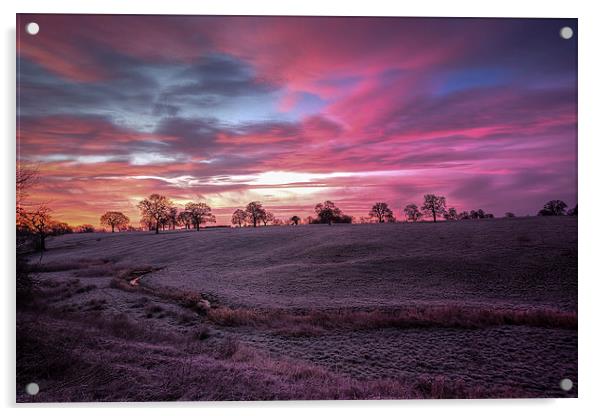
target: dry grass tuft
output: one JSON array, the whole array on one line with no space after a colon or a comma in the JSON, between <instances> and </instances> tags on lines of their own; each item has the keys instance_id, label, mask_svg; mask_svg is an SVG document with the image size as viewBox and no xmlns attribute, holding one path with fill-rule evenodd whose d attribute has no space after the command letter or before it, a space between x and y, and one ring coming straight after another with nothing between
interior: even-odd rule
<instances>
[{"instance_id":1,"label":"dry grass tuft","mask_svg":"<svg viewBox=\"0 0 602 416\"><path fill-rule=\"evenodd\" d=\"M233 327L244 326L272 329L279 334L291 336L312 336L321 335L326 331L335 329L352 330L387 328L413 328L430 327L475 328L504 325L521 325L537 327L577 329L577 313L550 309L531 309L527 310L471 308L456 306L435 306L433 307L410 307L387 310L357 311L341 309L316 311L312 310L293 313L281 310L234 309L226 307L211 309L206 316L214 324Z\"/></svg>"}]
</instances>

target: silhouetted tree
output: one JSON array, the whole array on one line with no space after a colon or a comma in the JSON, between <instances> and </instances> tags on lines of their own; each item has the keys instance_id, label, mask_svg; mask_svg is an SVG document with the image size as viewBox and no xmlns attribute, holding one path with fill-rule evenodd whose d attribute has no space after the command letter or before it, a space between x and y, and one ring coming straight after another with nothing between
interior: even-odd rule
<instances>
[{"instance_id":1,"label":"silhouetted tree","mask_svg":"<svg viewBox=\"0 0 602 416\"><path fill-rule=\"evenodd\" d=\"M418 205L411 203L413 204L408 204L404 209L404 211L406 218L408 222L416 222L421 218L423 214L422 214L417 206Z\"/></svg>"},{"instance_id":2,"label":"silhouetted tree","mask_svg":"<svg viewBox=\"0 0 602 416\"><path fill-rule=\"evenodd\" d=\"M216 219L215 215L211 214L208 218L207 216L205 223L216 223Z\"/></svg>"},{"instance_id":3,"label":"silhouetted tree","mask_svg":"<svg viewBox=\"0 0 602 416\"><path fill-rule=\"evenodd\" d=\"M190 212L186 211L180 211L177 218L179 224L187 229L187 230L191 228L192 224L192 221Z\"/></svg>"},{"instance_id":4,"label":"silhouetted tree","mask_svg":"<svg viewBox=\"0 0 602 416\"><path fill-rule=\"evenodd\" d=\"M290 218L290 222L297 226L298 224L301 220L301 218L295 215Z\"/></svg>"},{"instance_id":5,"label":"silhouetted tree","mask_svg":"<svg viewBox=\"0 0 602 416\"><path fill-rule=\"evenodd\" d=\"M480 209L476 210L471 210L470 215L471 219L480 219L485 218L485 214L484 210Z\"/></svg>"},{"instance_id":6,"label":"silhouetted tree","mask_svg":"<svg viewBox=\"0 0 602 416\"><path fill-rule=\"evenodd\" d=\"M368 215L373 218L376 218L379 223L384 223L385 221L390 222L394 222L395 220L392 210L389 207L387 203L383 202L376 202L373 206Z\"/></svg>"},{"instance_id":7,"label":"silhouetted tree","mask_svg":"<svg viewBox=\"0 0 602 416\"><path fill-rule=\"evenodd\" d=\"M264 225L265 226L267 226L267 224L274 221L275 219L275 217L273 213L269 212L265 212L263 216L260 218Z\"/></svg>"},{"instance_id":8,"label":"silhouetted tree","mask_svg":"<svg viewBox=\"0 0 602 416\"><path fill-rule=\"evenodd\" d=\"M127 225L130 221L128 217L121 212L109 211L105 213L100 217L100 225L105 226L111 227L111 232L114 232L115 227L122 227Z\"/></svg>"},{"instance_id":9,"label":"silhouetted tree","mask_svg":"<svg viewBox=\"0 0 602 416\"><path fill-rule=\"evenodd\" d=\"M139 222L142 229L147 229L145 230L151 231L155 229L155 223L154 219L146 215L143 215L140 220Z\"/></svg>"},{"instance_id":10,"label":"silhouetted tree","mask_svg":"<svg viewBox=\"0 0 602 416\"><path fill-rule=\"evenodd\" d=\"M21 205L24 201L28 195L28 189L32 187L37 182L39 173L37 168L25 163L18 161L17 165L16 176L16 200L17 206Z\"/></svg>"},{"instance_id":11,"label":"silhouetted tree","mask_svg":"<svg viewBox=\"0 0 602 416\"><path fill-rule=\"evenodd\" d=\"M567 207L566 202L559 200L551 200L544 205L543 209L538 212L538 216L561 216L565 215L565 211Z\"/></svg>"},{"instance_id":12,"label":"silhouetted tree","mask_svg":"<svg viewBox=\"0 0 602 416\"><path fill-rule=\"evenodd\" d=\"M333 223L340 223L349 224L353 223L354 219L354 217L349 215L341 214L341 215L333 219Z\"/></svg>"},{"instance_id":13,"label":"silhouetted tree","mask_svg":"<svg viewBox=\"0 0 602 416\"><path fill-rule=\"evenodd\" d=\"M32 246L32 239L33 237L28 214L26 208L26 201L29 189L34 186L38 176L38 169L24 163L18 159L16 173L16 261L15 265L16 291L16 299L18 306L22 302L30 299L34 285L30 272L27 256Z\"/></svg>"},{"instance_id":14,"label":"silhouetted tree","mask_svg":"<svg viewBox=\"0 0 602 416\"><path fill-rule=\"evenodd\" d=\"M517 216L512 212L507 212L503 215L507 218L514 218Z\"/></svg>"},{"instance_id":15,"label":"silhouetted tree","mask_svg":"<svg viewBox=\"0 0 602 416\"><path fill-rule=\"evenodd\" d=\"M28 215L27 211L21 206L17 205L16 208L16 220L17 238L19 239L20 235L23 237L28 233L29 222ZM23 239L22 243L25 243L25 239ZM18 240L17 245L20 245Z\"/></svg>"},{"instance_id":16,"label":"silhouetted tree","mask_svg":"<svg viewBox=\"0 0 602 416\"><path fill-rule=\"evenodd\" d=\"M317 214L320 223L326 223L330 225L342 216L342 212L333 202L328 200L323 203L320 203L315 206L315 213Z\"/></svg>"},{"instance_id":17,"label":"silhouetted tree","mask_svg":"<svg viewBox=\"0 0 602 416\"><path fill-rule=\"evenodd\" d=\"M168 219L168 223L169 229L174 230L175 230L178 224L178 211L177 207L173 206L169 208Z\"/></svg>"},{"instance_id":18,"label":"silhouetted tree","mask_svg":"<svg viewBox=\"0 0 602 416\"><path fill-rule=\"evenodd\" d=\"M36 209L28 214L28 216L30 227L33 232L38 238L38 249L41 251L45 251L46 247L45 243L46 239L52 232L52 220L50 215L51 209L45 206L46 205L41 205Z\"/></svg>"},{"instance_id":19,"label":"silhouetted tree","mask_svg":"<svg viewBox=\"0 0 602 416\"><path fill-rule=\"evenodd\" d=\"M459 219L457 211L454 207L450 207L444 215L444 218L448 221L455 221Z\"/></svg>"},{"instance_id":20,"label":"silhouetted tree","mask_svg":"<svg viewBox=\"0 0 602 416\"><path fill-rule=\"evenodd\" d=\"M24 257L29 249L31 241L31 233L28 213L25 207L29 189L34 185L38 178L38 170L18 160L17 164L16 175L16 233L17 271L17 275L21 272L28 276L26 270L25 272L27 261ZM19 270L21 266L24 270Z\"/></svg>"},{"instance_id":21,"label":"silhouetted tree","mask_svg":"<svg viewBox=\"0 0 602 416\"><path fill-rule=\"evenodd\" d=\"M147 218L152 219L155 225L155 233L158 234L160 225L165 224L166 220L169 216L172 203L167 197L157 194L153 194L149 196L149 198L145 199L137 205L140 210L143 218Z\"/></svg>"},{"instance_id":22,"label":"silhouetted tree","mask_svg":"<svg viewBox=\"0 0 602 416\"><path fill-rule=\"evenodd\" d=\"M443 196L437 196L433 194L425 194L424 197L424 201L422 207L422 211L425 215L429 215L433 217L433 222L437 222L437 217L440 217L444 215L446 211L446 198Z\"/></svg>"},{"instance_id":23,"label":"silhouetted tree","mask_svg":"<svg viewBox=\"0 0 602 416\"><path fill-rule=\"evenodd\" d=\"M66 223L64 222L52 222L50 227L51 231L49 235L56 236L73 233L73 228Z\"/></svg>"},{"instance_id":24,"label":"silhouetted tree","mask_svg":"<svg viewBox=\"0 0 602 416\"><path fill-rule=\"evenodd\" d=\"M247 212L241 209L238 209L233 213L231 221L233 225L237 225L241 227L246 223L247 219Z\"/></svg>"},{"instance_id":25,"label":"silhouetted tree","mask_svg":"<svg viewBox=\"0 0 602 416\"><path fill-rule=\"evenodd\" d=\"M159 223L160 225L160 229L164 231L167 229L170 223L169 212L168 210L168 213L160 219Z\"/></svg>"},{"instance_id":26,"label":"silhouetted tree","mask_svg":"<svg viewBox=\"0 0 602 416\"><path fill-rule=\"evenodd\" d=\"M89 224L83 224L77 227L76 227L75 231L78 233L93 233L95 232L95 228L93 225Z\"/></svg>"},{"instance_id":27,"label":"silhouetted tree","mask_svg":"<svg viewBox=\"0 0 602 416\"><path fill-rule=\"evenodd\" d=\"M567 215L572 216L577 216L578 214L578 208L576 204L575 207L571 209L568 210Z\"/></svg>"},{"instance_id":28,"label":"silhouetted tree","mask_svg":"<svg viewBox=\"0 0 602 416\"><path fill-rule=\"evenodd\" d=\"M262 205L260 201L254 201L249 203L246 207L246 212L248 215L248 219L250 220L254 227L256 227L258 222L262 220L266 214L266 212Z\"/></svg>"},{"instance_id":29,"label":"silhouetted tree","mask_svg":"<svg viewBox=\"0 0 602 416\"><path fill-rule=\"evenodd\" d=\"M462 220L466 220L471 219L470 213L467 211L462 211L458 216L459 219Z\"/></svg>"},{"instance_id":30,"label":"silhouetted tree","mask_svg":"<svg viewBox=\"0 0 602 416\"><path fill-rule=\"evenodd\" d=\"M17 227L23 226L26 229L28 220L25 206L26 202L25 201L28 195L28 190L33 186L34 186L38 179L38 169L19 160L17 163L16 178L16 217ZM16 244L20 244L18 240Z\"/></svg>"},{"instance_id":31,"label":"silhouetted tree","mask_svg":"<svg viewBox=\"0 0 602 416\"><path fill-rule=\"evenodd\" d=\"M200 202L194 203L190 202L185 205L185 211L189 212L192 224L198 232L202 223L203 224L209 222L215 222L215 218L212 213L210 207L205 203Z\"/></svg>"}]
</instances>

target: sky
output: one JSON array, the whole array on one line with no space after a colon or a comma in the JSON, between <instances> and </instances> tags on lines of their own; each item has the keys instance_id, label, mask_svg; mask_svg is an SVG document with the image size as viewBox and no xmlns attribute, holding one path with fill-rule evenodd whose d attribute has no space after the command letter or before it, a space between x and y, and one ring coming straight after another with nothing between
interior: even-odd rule
<instances>
[{"instance_id":1,"label":"sky","mask_svg":"<svg viewBox=\"0 0 602 416\"><path fill-rule=\"evenodd\" d=\"M73 224L98 224L100 215L107 210L123 211L136 224L140 216L135 204L152 193L166 194L181 208L186 202L201 200L211 205L220 225L229 223L232 211L258 199L279 218L310 215L318 201L333 200L347 215L366 216L374 202L388 202L398 219L405 204L420 203L427 192L446 196L448 205L460 211L481 208L500 217L507 211L533 216L550 199L562 199L571 207L577 202L577 35L567 41L559 36L560 27L569 26L577 33L577 19L484 19L79 15L20 15L17 24L17 160L39 168L40 179L30 194L31 203L47 202L57 219ZM36 36L25 33L25 25L34 20L41 28Z\"/></svg>"}]
</instances>

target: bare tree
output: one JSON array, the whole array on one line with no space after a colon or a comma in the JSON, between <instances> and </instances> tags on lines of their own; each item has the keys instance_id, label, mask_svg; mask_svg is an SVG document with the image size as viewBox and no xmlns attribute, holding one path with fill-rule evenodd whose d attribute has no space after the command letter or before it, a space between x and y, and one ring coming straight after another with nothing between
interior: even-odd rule
<instances>
[{"instance_id":1,"label":"bare tree","mask_svg":"<svg viewBox=\"0 0 602 416\"><path fill-rule=\"evenodd\" d=\"M215 222L215 218L211 211L211 207L205 203L201 202L195 202L197 203L190 202L185 205L185 211L189 213L192 224L198 232L202 223L203 224L209 222Z\"/></svg>"},{"instance_id":2,"label":"bare tree","mask_svg":"<svg viewBox=\"0 0 602 416\"><path fill-rule=\"evenodd\" d=\"M23 205L24 201L28 195L28 189L35 185L35 184L38 179L38 169L34 167L19 161L17 164L16 177L16 195L17 211Z\"/></svg>"},{"instance_id":3,"label":"bare tree","mask_svg":"<svg viewBox=\"0 0 602 416\"><path fill-rule=\"evenodd\" d=\"M448 221L455 221L459 219L458 214L456 208L452 207L450 207L444 215L444 218Z\"/></svg>"},{"instance_id":4,"label":"bare tree","mask_svg":"<svg viewBox=\"0 0 602 416\"><path fill-rule=\"evenodd\" d=\"M147 215L143 215L140 220L139 222L142 229L147 229L145 230L151 231L155 229L155 220Z\"/></svg>"},{"instance_id":5,"label":"bare tree","mask_svg":"<svg viewBox=\"0 0 602 416\"><path fill-rule=\"evenodd\" d=\"M95 229L93 225L89 224L83 224L79 226L78 225L75 229L75 232L80 233L94 233L95 231Z\"/></svg>"},{"instance_id":6,"label":"bare tree","mask_svg":"<svg viewBox=\"0 0 602 416\"><path fill-rule=\"evenodd\" d=\"M479 209L475 210L471 210L470 212L466 211L460 212L462 213L457 214L457 219L463 220L470 219L483 219L494 218L494 215L490 213L486 213L483 209ZM447 213L443 215L447 218Z\"/></svg>"},{"instance_id":7,"label":"bare tree","mask_svg":"<svg viewBox=\"0 0 602 416\"><path fill-rule=\"evenodd\" d=\"M52 221L50 227L51 231L49 235L56 236L73 233L73 228L70 226L65 222L56 222Z\"/></svg>"},{"instance_id":8,"label":"bare tree","mask_svg":"<svg viewBox=\"0 0 602 416\"><path fill-rule=\"evenodd\" d=\"M485 218L486 214L484 210L483 209L480 209L476 210L472 210L470 211L470 215L471 219L481 219Z\"/></svg>"},{"instance_id":9,"label":"bare tree","mask_svg":"<svg viewBox=\"0 0 602 416\"><path fill-rule=\"evenodd\" d=\"M463 211L458 214L458 219L461 220L466 220L470 219L470 213L467 211Z\"/></svg>"},{"instance_id":10,"label":"bare tree","mask_svg":"<svg viewBox=\"0 0 602 416\"><path fill-rule=\"evenodd\" d=\"M420 211L417 205L412 203L413 204L409 204L404 208L404 212L408 222L417 222L421 218L423 214Z\"/></svg>"},{"instance_id":11,"label":"bare tree","mask_svg":"<svg viewBox=\"0 0 602 416\"><path fill-rule=\"evenodd\" d=\"M169 211L168 212L165 216L164 216L161 218L159 223L160 225L160 229L164 231L168 228L169 224L170 224Z\"/></svg>"},{"instance_id":12,"label":"bare tree","mask_svg":"<svg viewBox=\"0 0 602 416\"><path fill-rule=\"evenodd\" d=\"M551 200L544 205L543 209L538 212L538 216L561 216L565 215L565 211L567 207L567 205L564 201L560 200Z\"/></svg>"},{"instance_id":13,"label":"bare tree","mask_svg":"<svg viewBox=\"0 0 602 416\"><path fill-rule=\"evenodd\" d=\"M444 215L446 211L446 198L443 196L437 196L433 194L425 194L424 197L424 202L422 207L422 211L425 215L429 215L433 217L433 222L437 222L437 217L440 217Z\"/></svg>"},{"instance_id":14,"label":"bare tree","mask_svg":"<svg viewBox=\"0 0 602 416\"><path fill-rule=\"evenodd\" d=\"M52 234L52 227L53 223L50 215L51 209L46 206L42 205L36 209L28 214L28 216L30 227L34 234L38 236L39 241L38 248L41 252L46 250L46 246L45 242L47 237Z\"/></svg>"},{"instance_id":15,"label":"bare tree","mask_svg":"<svg viewBox=\"0 0 602 416\"><path fill-rule=\"evenodd\" d=\"M246 223L247 219L247 212L241 209L238 209L233 213L231 221L233 225L237 225L241 227Z\"/></svg>"},{"instance_id":16,"label":"bare tree","mask_svg":"<svg viewBox=\"0 0 602 416\"><path fill-rule=\"evenodd\" d=\"M295 215L290 218L290 222L297 226L301 220L301 218Z\"/></svg>"},{"instance_id":17,"label":"bare tree","mask_svg":"<svg viewBox=\"0 0 602 416\"><path fill-rule=\"evenodd\" d=\"M266 214L266 212L262 205L260 201L254 201L249 203L246 207L246 213L248 214L248 218L252 223L255 228L258 222L262 220Z\"/></svg>"},{"instance_id":18,"label":"bare tree","mask_svg":"<svg viewBox=\"0 0 602 416\"><path fill-rule=\"evenodd\" d=\"M164 224L170 213L170 209L173 204L167 197L157 194L153 194L149 196L149 198L145 199L137 205L140 210L143 218L147 218L152 219L155 225L155 233L158 234L160 225Z\"/></svg>"},{"instance_id":19,"label":"bare tree","mask_svg":"<svg viewBox=\"0 0 602 416\"><path fill-rule=\"evenodd\" d=\"M100 225L105 226L111 227L111 232L114 232L116 226L118 228L126 226L130 221L128 217L121 212L113 211L109 211L105 213L100 217Z\"/></svg>"},{"instance_id":20,"label":"bare tree","mask_svg":"<svg viewBox=\"0 0 602 416\"><path fill-rule=\"evenodd\" d=\"M384 221L390 222L394 222L395 218L392 211L389 207L387 203L383 202L376 202L369 213L370 218L376 218L380 224L386 222Z\"/></svg>"},{"instance_id":21,"label":"bare tree","mask_svg":"<svg viewBox=\"0 0 602 416\"><path fill-rule=\"evenodd\" d=\"M38 169L19 161L17 164L16 177L16 220L17 230L24 231L17 234L17 251L19 252L27 246L27 231L29 219L25 207L25 201L28 195L28 190L35 184L38 179Z\"/></svg>"},{"instance_id":22,"label":"bare tree","mask_svg":"<svg viewBox=\"0 0 602 416\"><path fill-rule=\"evenodd\" d=\"M29 216L25 208L25 201L28 195L28 189L35 185L38 175L38 169L30 166L18 160L16 174L16 274L16 298L18 304L22 300L29 298L34 284L29 272L28 261L26 257L31 247L32 239L32 231Z\"/></svg>"},{"instance_id":23,"label":"bare tree","mask_svg":"<svg viewBox=\"0 0 602 416\"><path fill-rule=\"evenodd\" d=\"M178 211L177 207L173 206L169 208L168 219L168 223L169 229L174 230L175 230L178 224Z\"/></svg>"},{"instance_id":24,"label":"bare tree","mask_svg":"<svg viewBox=\"0 0 602 416\"><path fill-rule=\"evenodd\" d=\"M184 228L188 230L191 228L192 224L192 220L190 212L186 211L181 211L178 215L177 220L180 225L186 227Z\"/></svg>"},{"instance_id":25,"label":"bare tree","mask_svg":"<svg viewBox=\"0 0 602 416\"><path fill-rule=\"evenodd\" d=\"M328 200L323 203L320 203L315 206L315 213L317 214L320 223L326 223L332 225L333 222L342 217L342 211L331 201Z\"/></svg>"},{"instance_id":26,"label":"bare tree","mask_svg":"<svg viewBox=\"0 0 602 416\"><path fill-rule=\"evenodd\" d=\"M273 213L269 212L265 212L265 213L261 218L262 223L263 221L264 226L267 226L268 223L273 222L275 221L275 217Z\"/></svg>"}]
</instances>

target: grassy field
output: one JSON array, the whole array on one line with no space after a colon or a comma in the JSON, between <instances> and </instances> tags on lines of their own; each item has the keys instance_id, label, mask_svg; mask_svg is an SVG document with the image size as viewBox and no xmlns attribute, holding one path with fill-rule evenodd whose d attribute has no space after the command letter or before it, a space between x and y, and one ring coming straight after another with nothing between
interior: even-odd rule
<instances>
[{"instance_id":1,"label":"grassy field","mask_svg":"<svg viewBox=\"0 0 602 416\"><path fill-rule=\"evenodd\" d=\"M34 380L42 386L36 400L220 400L493 397L574 397L577 393L577 221L575 217L536 217L437 223L270 227L153 233L73 234L52 239L44 256L30 258L38 292L34 303L18 310L18 401L33 400L22 393L24 385ZM561 378L571 378L576 387L565 393L558 387Z\"/></svg>"}]
</instances>

